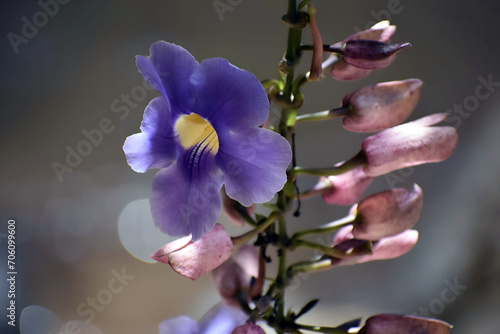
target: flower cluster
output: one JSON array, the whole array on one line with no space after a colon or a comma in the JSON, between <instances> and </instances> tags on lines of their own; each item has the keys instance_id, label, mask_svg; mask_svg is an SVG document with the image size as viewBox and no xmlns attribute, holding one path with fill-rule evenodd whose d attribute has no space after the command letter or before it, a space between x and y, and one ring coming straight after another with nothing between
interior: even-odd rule
<instances>
[{"instance_id":1,"label":"flower cluster","mask_svg":"<svg viewBox=\"0 0 500 334\"><path fill-rule=\"evenodd\" d=\"M289 27L287 52L279 65L280 79L259 82L253 75L220 58L207 59L199 63L182 47L164 42L153 43L149 57L137 56L137 63L140 72L161 95L150 102L145 111L140 133L127 137L124 149L129 165L138 173L153 168L161 170L153 178L150 204L155 225L163 232L180 238L163 246L150 256L155 260L167 264L180 275L195 280L210 272L223 302L215 305L198 323L186 315L160 323L160 334L178 333L193 334L263 334L263 321L280 333L299 333L303 330L333 333L449 333L451 326L443 321L401 315L383 314L370 317L362 327L359 320L335 327L311 326L298 323L297 319L316 306L317 300L310 301L299 312L285 311L284 298L286 287L298 273L328 270L336 267L399 257L410 251L418 241L419 232L413 229L423 209L423 191L416 183L411 191L403 188L390 189L362 198L365 191L376 177L404 168L449 159L456 147L459 138L455 128L437 125L448 116L438 113L405 123L417 106L423 83L418 79L385 82L361 88L345 96L339 107L324 111L296 115L305 98L300 88L308 82L323 80L329 71L336 80L356 80L366 77L374 70L388 67L409 43L390 44L397 28L386 20L331 45L323 45L315 9L309 4L307 13L303 8L308 1L298 6L292 1L283 20ZM290 147L299 124L308 121L326 120L342 116L343 127L349 131L373 134L366 137L359 152L350 159L325 168L299 167ZM289 236L287 232L286 215L298 201L320 194L328 205L352 205L346 218L317 226L310 226ZM217 221L222 208L237 226L251 225L250 230L232 238ZM299 247L314 249L316 254L297 263L287 264L286 253ZM294 79L294 72L302 54L306 49L313 52L310 71ZM315 187L301 193L296 185L299 175L320 176ZM282 109L280 123L276 126L268 122L269 100L276 102ZM266 283L266 264L274 261L273 249L280 261L276 278ZM307 236L336 232L332 243L322 244L307 240ZM308 26L312 30L313 46L301 45L301 30ZM269 215L263 215L256 203L265 203Z\"/></svg>"}]
</instances>

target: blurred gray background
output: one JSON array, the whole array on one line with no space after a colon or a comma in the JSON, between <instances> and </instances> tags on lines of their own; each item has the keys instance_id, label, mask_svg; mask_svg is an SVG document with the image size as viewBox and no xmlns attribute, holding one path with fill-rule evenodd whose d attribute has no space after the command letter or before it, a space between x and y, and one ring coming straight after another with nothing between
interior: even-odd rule
<instances>
[{"instance_id":1,"label":"blurred gray background","mask_svg":"<svg viewBox=\"0 0 500 334\"><path fill-rule=\"evenodd\" d=\"M219 16L212 1L149 0L139 1L69 1L51 9L53 16L39 14L43 9L37 1L3 1L1 5L0 118L0 246L5 254L7 219L17 220L17 317L27 305L39 305L51 310L63 321L89 319L88 298L111 296L93 315L91 323L107 333L156 333L161 320L186 314L197 320L218 298L208 274L195 283L176 275L168 266L143 262L126 251L121 242L147 255L170 239L155 232L146 207L154 171L139 175L129 168L121 148L126 137L138 131L145 105L159 93L147 89L135 65L135 55L149 55L149 45L161 39L184 46L199 60L219 56L253 73L260 79L277 77L277 64L285 50L287 27L280 21L287 5L285 0L243 0ZM325 43L332 43L387 17L398 27L394 42L411 42L413 47L403 50L393 65L359 81L346 83L329 79L308 85L302 114L336 107L347 93L372 83L416 77L425 81L421 100L411 119L437 112L452 112L455 117L448 124L459 128L460 140L456 153L444 163L428 165L378 178L368 189L367 194L394 187L409 187L415 181L425 190L424 210L418 225L420 241L412 252L398 259L342 268L302 278L287 295L287 306L297 309L312 298L321 297L321 303L303 322L334 326L350 319L388 312L438 317L455 325L454 333L499 333L500 287L499 201L500 131L500 86L481 87L481 93L490 92L487 98L478 98L477 87L485 80L500 81L498 12L500 8L498 1L414 1L410 0L342 1L312 0L318 11L318 22ZM354 155L366 135L345 132L339 120L301 125L297 132L297 162L304 166L328 166ZM301 218L290 217L291 230L322 224L345 215L349 208L325 205L320 198L303 201ZM68 147L75 150L85 137L83 131L95 130L107 118L111 129L73 169L57 178L52 166L55 161L65 164ZM123 270L132 278L119 293L106 293L114 272ZM6 255L1 255L0 310L6 308ZM302 190L312 186L317 180L311 176L299 179ZM310 55L305 53L299 70L307 71ZM0 331L7 334L5 315L1 314ZM33 20L39 24L35 31L22 27ZM304 29L304 42L312 41L308 30ZM295 260L310 255L297 252ZM244 230L229 228L234 235ZM220 221L229 226L224 216Z\"/></svg>"}]
</instances>

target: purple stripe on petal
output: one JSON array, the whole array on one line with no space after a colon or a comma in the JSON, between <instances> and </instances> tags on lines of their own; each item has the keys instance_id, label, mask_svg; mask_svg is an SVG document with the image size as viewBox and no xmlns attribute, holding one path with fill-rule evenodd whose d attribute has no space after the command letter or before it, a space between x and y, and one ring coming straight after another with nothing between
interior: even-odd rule
<instances>
[{"instance_id":1,"label":"purple stripe on petal","mask_svg":"<svg viewBox=\"0 0 500 334\"><path fill-rule=\"evenodd\" d=\"M189 80L192 73L199 65L193 56L186 50L180 46L162 41L153 44L150 49L150 57L137 56L137 65L141 73L152 86L160 91L169 102L172 108L173 118L176 119L179 114L188 114L191 105L193 101Z\"/></svg>"},{"instance_id":2,"label":"purple stripe on petal","mask_svg":"<svg viewBox=\"0 0 500 334\"><path fill-rule=\"evenodd\" d=\"M172 319L166 320L160 323L159 328L159 334L199 334L200 330L198 324L194 320L187 316L182 316Z\"/></svg>"},{"instance_id":3,"label":"purple stripe on petal","mask_svg":"<svg viewBox=\"0 0 500 334\"><path fill-rule=\"evenodd\" d=\"M170 119L170 109L168 104L163 97L158 97L151 101L146 108L143 121L141 127L142 133L135 134L127 138L123 147L129 165L137 172L144 172L150 168L164 168L169 166L177 156L177 146L174 133Z\"/></svg>"},{"instance_id":4,"label":"purple stripe on petal","mask_svg":"<svg viewBox=\"0 0 500 334\"><path fill-rule=\"evenodd\" d=\"M192 75L191 80L196 101L194 111L201 116L209 121L218 133L242 127L247 127L258 126L262 124L266 121L269 110L269 104L267 96L264 89L261 84L255 76L249 72L238 68L230 64L227 60L220 58L211 58L203 61L198 68Z\"/></svg>"},{"instance_id":5,"label":"purple stripe on petal","mask_svg":"<svg viewBox=\"0 0 500 334\"><path fill-rule=\"evenodd\" d=\"M188 235L192 234L193 241L198 239L213 228L221 210L221 200L220 191L224 178L216 166L213 158L208 151L203 154L192 150L184 151L176 163L165 169L160 170L153 179L152 194L150 201L152 214L156 225L165 233L174 236Z\"/></svg>"},{"instance_id":6,"label":"purple stripe on petal","mask_svg":"<svg viewBox=\"0 0 500 334\"><path fill-rule=\"evenodd\" d=\"M224 172L226 193L232 198L247 206L268 201L273 197L275 193L282 189L286 181L286 169L291 159L291 149L286 139L271 130L256 128L241 131L237 133L231 133L219 134L220 147L216 159L218 167Z\"/></svg>"}]
</instances>

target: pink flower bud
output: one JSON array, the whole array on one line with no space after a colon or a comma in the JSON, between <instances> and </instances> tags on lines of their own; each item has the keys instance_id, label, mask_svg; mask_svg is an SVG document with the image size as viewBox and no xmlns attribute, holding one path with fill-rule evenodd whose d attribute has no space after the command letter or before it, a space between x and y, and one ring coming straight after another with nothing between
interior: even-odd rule
<instances>
[{"instance_id":1,"label":"pink flower bud","mask_svg":"<svg viewBox=\"0 0 500 334\"><path fill-rule=\"evenodd\" d=\"M324 201L330 204L343 205L350 205L358 201L366 189L372 182L373 178L366 175L362 166L359 166L346 173L336 176L322 177L316 187L324 187L323 196Z\"/></svg>"},{"instance_id":2,"label":"pink flower bud","mask_svg":"<svg viewBox=\"0 0 500 334\"><path fill-rule=\"evenodd\" d=\"M350 40L355 40L359 39L366 40L373 40L386 43L390 43L393 36L396 30L396 26L390 24L388 20L382 21L376 24L369 29L354 34L345 39L340 43L344 43ZM358 68L347 63L344 60L340 59L332 66L331 74L335 79L347 81L348 80L355 80L363 78L369 75L373 71L371 70Z\"/></svg>"},{"instance_id":3,"label":"pink flower bud","mask_svg":"<svg viewBox=\"0 0 500 334\"><path fill-rule=\"evenodd\" d=\"M418 220L422 210L423 204L423 193L421 188L415 184L412 193L402 188L388 190L383 192L377 193L365 199L358 204L356 209L357 211L352 232L355 238L365 240L379 240L386 237L398 234L414 226Z\"/></svg>"},{"instance_id":4,"label":"pink flower bud","mask_svg":"<svg viewBox=\"0 0 500 334\"><path fill-rule=\"evenodd\" d=\"M245 225L245 221L242 217L238 210L242 210L246 211L246 214L251 215L254 213L256 206L257 205L253 204L249 207L245 207L238 202L229 197L226 193L224 187L221 191L222 203L224 211L229 220L236 225L241 227Z\"/></svg>"},{"instance_id":5,"label":"pink flower bud","mask_svg":"<svg viewBox=\"0 0 500 334\"><path fill-rule=\"evenodd\" d=\"M249 320L246 323L241 326L236 327L232 333L233 334L265 334L264 330Z\"/></svg>"},{"instance_id":6,"label":"pink flower bud","mask_svg":"<svg viewBox=\"0 0 500 334\"><path fill-rule=\"evenodd\" d=\"M231 255L233 246L230 236L225 231L222 225L216 224L213 230L206 234L200 239L194 242L191 241L191 236L184 237L167 244L150 256L154 260L168 264L177 272L181 275L194 280L198 279L199 277L224 263Z\"/></svg>"},{"instance_id":7,"label":"pink flower bud","mask_svg":"<svg viewBox=\"0 0 500 334\"><path fill-rule=\"evenodd\" d=\"M383 314L370 317L361 331L367 334L393 334L410 333L433 334L448 334L453 326L443 321L427 318L407 315L387 314Z\"/></svg>"},{"instance_id":8,"label":"pink flower bud","mask_svg":"<svg viewBox=\"0 0 500 334\"><path fill-rule=\"evenodd\" d=\"M352 265L377 260L382 260L396 258L405 254L411 250L416 244L418 240L418 231L414 230L407 230L399 234L389 237L383 238L374 244L372 254L348 257L349 258L337 259L332 261L332 266ZM351 224L340 229L334 238L334 244L338 249L342 249L344 243L350 245L356 245L352 231L353 227Z\"/></svg>"},{"instance_id":9,"label":"pink flower bud","mask_svg":"<svg viewBox=\"0 0 500 334\"><path fill-rule=\"evenodd\" d=\"M345 62L351 65L359 68L372 70L375 69L380 69L388 66L392 63L399 52L404 48L411 45L408 43L392 44L371 40L350 40L344 43L332 45L329 50L329 51L338 53L342 55Z\"/></svg>"},{"instance_id":10,"label":"pink flower bud","mask_svg":"<svg viewBox=\"0 0 500 334\"><path fill-rule=\"evenodd\" d=\"M342 107L349 107L351 111L343 120L344 128L351 131L360 132L376 132L399 124L408 118L415 108L419 100L422 85L422 81L418 79L408 79L403 81L394 81L381 83L363 88L344 97L342 103Z\"/></svg>"},{"instance_id":11,"label":"pink flower bud","mask_svg":"<svg viewBox=\"0 0 500 334\"><path fill-rule=\"evenodd\" d=\"M366 174L370 176L378 176L403 168L427 163L438 162L445 160L450 157L455 149L458 142L458 133L455 128L447 126L431 126L444 120L449 114L433 114L412 122L407 123L387 129L369 137L364 140L362 145L362 149L366 155L367 160L367 164L364 169Z\"/></svg>"},{"instance_id":12,"label":"pink flower bud","mask_svg":"<svg viewBox=\"0 0 500 334\"><path fill-rule=\"evenodd\" d=\"M371 70L358 68L346 63L341 57L333 66L331 72L332 77L339 80L345 81L349 81L361 79L369 75L373 71ZM334 54L330 57L336 57Z\"/></svg>"},{"instance_id":13,"label":"pink flower bud","mask_svg":"<svg viewBox=\"0 0 500 334\"><path fill-rule=\"evenodd\" d=\"M257 278L258 274L259 256L258 252L255 247L248 245L244 245L239 250L237 254L212 271L212 277L222 299L228 304L232 306L239 307L239 302L237 298L237 294L239 290L246 290L247 294L250 295L250 284L252 277Z\"/></svg>"}]
</instances>

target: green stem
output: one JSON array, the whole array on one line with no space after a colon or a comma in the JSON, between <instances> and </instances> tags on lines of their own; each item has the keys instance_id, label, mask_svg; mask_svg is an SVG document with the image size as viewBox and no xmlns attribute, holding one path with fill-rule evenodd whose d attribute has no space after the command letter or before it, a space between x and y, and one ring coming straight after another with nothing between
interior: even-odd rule
<instances>
[{"instance_id":1,"label":"green stem","mask_svg":"<svg viewBox=\"0 0 500 334\"><path fill-rule=\"evenodd\" d=\"M351 113L351 109L350 105L345 106L334 109L302 115L297 116L296 119L296 124L303 122L312 121L316 121L332 119L341 116L345 116L350 114Z\"/></svg>"},{"instance_id":2,"label":"green stem","mask_svg":"<svg viewBox=\"0 0 500 334\"><path fill-rule=\"evenodd\" d=\"M317 256L314 258L299 262L292 265L287 269L288 279L291 280L295 277L294 276L300 273L311 273L315 272L322 271L332 268L332 262L333 258L325 256Z\"/></svg>"},{"instance_id":3,"label":"green stem","mask_svg":"<svg viewBox=\"0 0 500 334\"><path fill-rule=\"evenodd\" d=\"M293 245L291 245L292 248L299 247L304 247L314 249L320 251L320 252L333 257L339 258L343 258L350 257L349 255L346 255L346 253L332 247L326 246L312 242L304 240L294 240Z\"/></svg>"},{"instance_id":4,"label":"green stem","mask_svg":"<svg viewBox=\"0 0 500 334\"><path fill-rule=\"evenodd\" d=\"M259 225L254 229L240 236L231 238L234 246L242 245L243 244L249 241L260 233L262 232L269 226L276 221L279 216L280 215L276 213L272 213L262 224Z\"/></svg>"},{"instance_id":5,"label":"green stem","mask_svg":"<svg viewBox=\"0 0 500 334\"><path fill-rule=\"evenodd\" d=\"M291 243L293 246L294 241L302 237L315 234L335 232L342 227L347 225L353 223L355 219L355 215L351 215L321 226L317 228L305 230L298 232L293 235L291 239Z\"/></svg>"},{"instance_id":6,"label":"green stem","mask_svg":"<svg viewBox=\"0 0 500 334\"><path fill-rule=\"evenodd\" d=\"M338 166L331 167L325 168L309 168L297 166L292 169L288 172L290 176L294 176L304 174L308 175L323 176L341 175L359 166L367 165L367 158L365 153L361 150L356 156Z\"/></svg>"}]
</instances>

